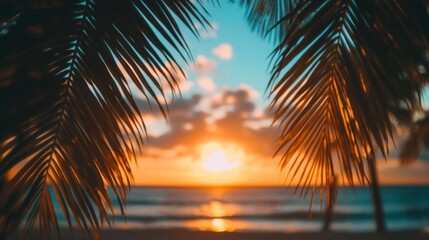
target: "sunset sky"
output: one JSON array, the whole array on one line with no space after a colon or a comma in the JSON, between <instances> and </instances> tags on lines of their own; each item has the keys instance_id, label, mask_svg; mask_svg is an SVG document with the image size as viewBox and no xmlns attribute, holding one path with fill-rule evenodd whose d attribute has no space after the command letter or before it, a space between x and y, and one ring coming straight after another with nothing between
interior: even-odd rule
<instances>
[{"instance_id":1,"label":"sunset sky","mask_svg":"<svg viewBox=\"0 0 429 240\"><path fill-rule=\"evenodd\" d=\"M173 185L177 186L202 185L282 185L285 179L278 164L280 158L271 158L276 148L277 127L270 127L271 119L266 107L270 103L264 91L269 78L269 54L273 47L270 43L251 31L244 18L244 11L235 5L227 4L222 7L208 6L213 29L206 31L197 24L202 38L198 41L189 32L186 37L196 62L190 66L183 65L186 76L180 76L183 80L180 84L182 97L168 98L169 106L169 115L166 123L159 111L150 109L143 96L136 94L137 100L148 128L149 139L138 159L138 167L134 167L135 185ZM393 151L388 161L380 160L378 165L380 178L383 184L429 184L429 155L422 154L422 158L407 167L398 167L397 151ZM400 146L404 133L399 132L395 145Z\"/></svg>"}]
</instances>

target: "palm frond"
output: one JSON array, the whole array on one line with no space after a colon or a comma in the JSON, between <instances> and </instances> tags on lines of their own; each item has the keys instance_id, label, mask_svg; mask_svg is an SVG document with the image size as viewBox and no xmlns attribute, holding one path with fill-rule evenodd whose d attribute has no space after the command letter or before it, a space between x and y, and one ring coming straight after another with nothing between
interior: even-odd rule
<instances>
[{"instance_id":1,"label":"palm frond","mask_svg":"<svg viewBox=\"0 0 429 240\"><path fill-rule=\"evenodd\" d=\"M380 152L386 157L389 150L388 143L392 138L393 125L390 118L399 107L410 112L419 107L421 90L426 82L422 75L421 68L429 69L427 53L429 39L427 1L382 1L364 0L316 1L289 1L283 13L276 12L274 7L265 8L265 16L268 20L261 19L260 29L264 32L273 21L279 20L270 32L280 39L272 55L273 63L272 77L269 83L269 90L272 97L271 107L276 111L274 122L279 123L282 132L277 153L282 156L281 167L288 172L285 178L291 181L296 180L298 185L305 186L306 192L314 185L312 194L318 185L326 186L329 179L339 171L343 181L354 185L356 180L364 184L367 180L367 160L375 158L375 153ZM255 4L276 5L277 1L262 1L243 1L254 10ZM257 16L253 22L258 26Z\"/></svg>"},{"instance_id":2,"label":"palm frond","mask_svg":"<svg viewBox=\"0 0 429 240\"><path fill-rule=\"evenodd\" d=\"M283 19L289 14L290 14L292 9L296 9L297 5L303 1L297 0L276 1L256 0L251 1L247 0L236 0L240 5L245 6L247 18L251 28L258 33L265 37L268 35L270 37L274 37L274 41L280 40L286 35L289 26L287 26L288 22L282 22L282 27L276 29L276 34L269 34L274 27Z\"/></svg>"},{"instance_id":3,"label":"palm frond","mask_svg":"<svg viewBox=\"0 0 429 240\"><path fill-rule=\"evenodd\" d=\"M410 128L410 132L401 149L400 156L401 164L406 165L410 164L416 159L417 159L423 149L429 147L429 117L428 113L425 113L425 116L417 121L411 124Z\"/></svg>"},{"instance_id":4,"label":"palm frond","mask_svg":"<svg viewBox=\"0 0 429 240\"><path fill-rule=\"evenodd\" d=\"M1 193L0 211L3 215L0 221L0 231L10 237L24 221L26 231L42 228L44 237L49 236L52 227L58 230L58 220L55 214L53 202L58 201L70 226L74 223L82 230L97 237L100 227L100 221L106 220L109 225L109 211L113 214L113 208L107 187L110 186L121 207L122 215L124 202L132 178L130 163L143 143L145 132L145 127L131 93L130 81L150 100L154 100L165 114L165 108L159 99L164 93L159 81L162 77L168 79L171 86L177 86L174 76L178 74L168 70L167 65L178 61L177 56L187 61L191 55L179 25L181 23L196 35L194 21L206 25L205 12L199 8L201 1L179 0L155 1L151 0L109 0L63 1L33 0L29 1L7 1L2 3L1 9L10 9L5 13L0 13L0 122L0 179L8 174L12 176Z\"/></svg>"}]
</instances>

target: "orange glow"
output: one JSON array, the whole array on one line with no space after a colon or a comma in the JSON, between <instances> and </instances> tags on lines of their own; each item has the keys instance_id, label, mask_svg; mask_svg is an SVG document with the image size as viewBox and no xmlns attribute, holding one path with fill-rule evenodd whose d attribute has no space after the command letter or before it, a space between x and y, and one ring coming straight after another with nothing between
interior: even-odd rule
<instances>
[{"instance_id":1,"label":"orange glow","mask_svg":"<svg viewBox=\"0 0 429 240\"><path fill-rule=\"evenodd\" d=\"M235 168L240 165L238 161L232 162L228 160L226 155L225 153L221 148L219 144L215 142L213 142L206 144L203 148L203 155L205 159L204 158L203 166L206 170L214 172L220 172L229 170Z\"/></svg>"},{"instance_id":2,"label":"orange glow","mask_svg":"<svg viewBox=\"0 0 429 240\"><path fill-rule=\"evenodd\" d=\"M185 222L184 224L187 228L194 229L201 231L226 232L233 232L239 229L241 229L246 228L246 224L242 222L240 222L228 220L221 218L213 218L215 219L205 220L196 220Z\"/></svg>"},{"instance_id":3,"label":"orange glow","mask_svg":"<svg viewBox=\"0 0 429 240\"><path fill-rule=\"evenodd\" d=\"M210 218L209 220L202 220L192 221L188 222L187 227L194 228L203 231L226 232L230 232L234 231L243 227L239 222L225 219L227 217L236 215L239 211L236 205L232 204L225 204L220 201L210 201L209 203L201 205L198 210L195 211L195 215L200 216L204 216ZM211 188L209 194L213 197L217 197L222 198L226 190L227 189L221 188Z\"/></svg>"},{"instance_id":4,"label":"orange glow","mask_svg":"<svg viewBox=\"0 0 429 240\"><path fill-rule=\"evenodd\" d=\"M228 205L228 207L218 201L212 201L208 204L204 204L198 211L197 214L199 215L203 215L209 217L216 218L220 218L228 216L231 216L237 213L237 210L233 208L233 206Z\"/></svg>"},{"instance_id":5,"label":"orange glow","mask_svg":"<svg viewBox=\"0 0 429 240\"><path fill-rule=\"evenodd\" d=\"M228 230L227 226L225 225L225 221L223 219L219 218L216 218L212 220L212 230L216 232L224 232Z\"/></svg>"},{"instance_id":6,"label":"orange glow","mask_svg":"<svg viewBox=\"0 0 429 240\"><path fill-rule=\"evenodd\" d=\"M290 182L291 173L285 181L286 172L295 170L287 166L282 171L279 167L279 159L274 159L270 157L258 156L251 153L249 149L256 148L260 145L249 141L245 138L238 138L234 141L229 141L225 136L199 141L197 137L193 142L195 152L191 152L186 146L179 145L168 149L146 148L146 156L140 156L138 160L139 166L132 164L134 175L135 185L165 186L209 186L213 187L244 186L281 186L285 183L295 186L298 182L303 169L299 170L294 180ZM407 168L400 168L397 159L389 159L387 162L379 161L378 168L381 184L385 185L392 184L408 185L413 184L428 184L427 171L429 165L423 163L419 165L415 164ZM211 219L206 219L204 224L207 228L211 228ZM302 158L300 148L292 158ZM151 156L163 156L162 161ZM221 216L211 216L211 218L224 218ZM338 164L337 159L333 163Z\"/></svg>"}]
</instances>

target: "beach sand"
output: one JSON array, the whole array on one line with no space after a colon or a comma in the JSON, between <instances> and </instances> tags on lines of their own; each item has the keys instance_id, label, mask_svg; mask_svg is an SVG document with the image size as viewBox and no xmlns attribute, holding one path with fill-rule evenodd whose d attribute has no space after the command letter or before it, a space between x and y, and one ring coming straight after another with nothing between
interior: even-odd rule
<instances>
[{"instance_id":1,"label":"beach sand","mask_svg":"<svg viewBox=\"0 0 429 240\"><path fill-rule=\"evenodd\" d=\"M385 234L367 233L333 232L328 233L316 232L294 233L255 233L233 232L222 232L200 231L196 231L177 229L160 229L140 230L138 229L122 230L113 229L115 230L103 230L101 234L101 240L178 240L429 240L429 233L420 231L401 231L389 232ZM69 235L68 230L61 233L61 239L85 239L78 234Z\"/></svg>"}]
</instances>

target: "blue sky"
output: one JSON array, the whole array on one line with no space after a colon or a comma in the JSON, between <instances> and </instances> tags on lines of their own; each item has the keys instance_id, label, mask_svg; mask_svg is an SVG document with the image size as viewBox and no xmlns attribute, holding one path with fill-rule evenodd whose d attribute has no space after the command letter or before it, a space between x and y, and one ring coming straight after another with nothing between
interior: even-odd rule
<instances>
[{"instance_id":1,"label":"blue sky","mask_svg":"<svg viewBox=\"0 0 429 240\"><path fill-rule=\"evenodd\" d=\"M278 129L270 126L272 118L266 108L270 104L265 91L269 77L269 55L274 47L271 42L252 32L245 19L245 11L237 5L225 3L221 7L208 4L207 9L211 16L209 20L214 28L207 31L197 24L201 36L198 41L190 32L185 32L185 36L195 60L194 64L181 66L187 76L179 76L182 98L168 99L170 109L166 123L159 111L148 109L143 98L139 100L148 129L149 139L139 159L139 166L134 175L137 184L152 185L284 185L284 174L279 167L279 158L272 157L277 145ZM423 159L406 168L399 167L398 152L393 151L388 161L378 161L381 182L385 184L401 184L428 183L429 161ZM224 161L238 167L220 172L211 172L203 167L210 154L211 149L215 152L223 151L225 157ZM399 131L396 143L399 147L407 132Z\"/></svg>"},{"instance_id":2,"label":"blue sky","mask_svg":"<svg viewBox=\"0 0 429 240\"><path fill-rule=\"evenodd\" d=\"M264 98L263 94L266 87L269 76L268 69L269 55L272 50L272 45L257 34L252 32L245 20L243 9L235 4L226 4L222 7L208 4L207 9L211 16L209 19L214 28L207 31L200 27L201 38L199 40L189 35L188 42L194 57L198 60L198 57L204 57L215 62L216 66L213 73L208 74L213 81L217 88L227 87L231 88L235 88L244 83L259 91L261 95L258 103L262 105ZM223 59L213 53L213 49L226 44L232 48L232 55L230 59ZM201 87L195 86L187 94L204 91ZM190 81L196 80L197 77L195 73L190 72Z\"/></svg>"}]
</instances>

